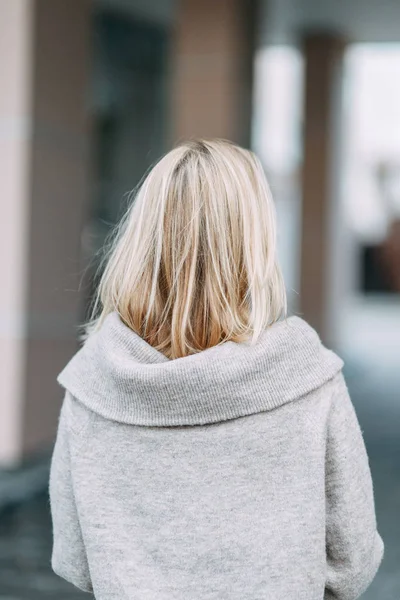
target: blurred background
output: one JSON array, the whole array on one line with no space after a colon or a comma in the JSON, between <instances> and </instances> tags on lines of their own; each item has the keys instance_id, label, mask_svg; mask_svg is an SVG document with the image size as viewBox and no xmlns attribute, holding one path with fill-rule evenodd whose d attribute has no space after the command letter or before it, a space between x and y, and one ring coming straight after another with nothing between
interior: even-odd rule
<instances>
[{"instance_id":1,"label":"blurred background","mask_svg":"<svg viewBox=\"0 0 400 600\"><path fill-rule=\"evenodd\" d=\"M127 195L154 161L179 140L195 136L227 138L254 149L263 161L275 199L279 222L279 251L287 283L291 311L309 320L327 344L345 357L347 380L362 427L374 479L379 528L386 544L385 558L375 582L363 597L367 600L398 600L400 596L400 2L396 0L98 0L0 0L0 204L3 223L0 250L0 599L78 599L84 596L50 572L51 532L47 491L48 468L62 396L55 377L77 348L77 326L84 319L93 288L96 254L109 230L127 204Z\"/></svg>"}]
</instances>

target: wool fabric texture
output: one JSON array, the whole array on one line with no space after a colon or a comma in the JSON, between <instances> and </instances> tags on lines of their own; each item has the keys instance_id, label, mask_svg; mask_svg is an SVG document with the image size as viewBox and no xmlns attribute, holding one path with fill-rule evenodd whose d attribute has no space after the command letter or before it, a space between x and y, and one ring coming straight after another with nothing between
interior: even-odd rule
<instances>
[{"instance_id":1,"label":"wool fabric texture","mask_svg":"<svg viewBox=\"0 0 400 600\"><path fill-rule=\"evenodd\" d=\"M316 332L299 317L291 317L268 328L255 344L227 342L194 355L171 361L123 324L116 312L109 314L99 331L90 337L57 378L66 391L50 471L50 496L54 539L51 565L56 573L101 600L356 600L374 578L383 555L383 543L377 531L371 473L362 434L342 373L343 360L322 345Z\"/></svg>"}]
</instances>

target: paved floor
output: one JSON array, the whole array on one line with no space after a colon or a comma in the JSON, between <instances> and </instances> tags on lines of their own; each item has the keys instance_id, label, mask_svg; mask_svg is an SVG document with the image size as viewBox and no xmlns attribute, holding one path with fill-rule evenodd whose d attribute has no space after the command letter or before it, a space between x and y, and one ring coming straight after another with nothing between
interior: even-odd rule
<instances>
[{"instance_id":1,"label":"paved floor","mask_svg":"<svg viewBox=\"0 0 400 600\"><path fill-rule=\"evenodd\" d=\"M0 599L5 600L77 600L91 597L86 594L75 591L74 587L65 582L51 572L50 565L51 535L48 500L46 495L41 495L16 509L5 511L0 518Z\"/></svg>"},{"instance_id":2,"label":"paved floor","mask_svg":"<svg viewBox=\"0 0 400 600\"><path fill-rule=\"evenodd\" d=\"M385 556L377 576L370 588L363 596L363 600L400 600L400 594L400 363L398 371L372 368L366 371L366 364L363 369L348 376L349 386L364 435L370 460L370 465L373 476L378 525L379 530L385 543Z\"/></svg>"},{"instance_id":3,"label":"paved floor","mask_svg":"<svg viewBox=\"0 0 400 600\"><path fill-rule=\"evenodd\" d=\"M363 600L399 600L400 596L400 391L400 370L370 369L364 364L358 366L350 361L347 379L361 424L369 453L371 468L374 477L378 524L386 546L385 557L378 575L372 585L363 597ZM48 504L46 496L38 496L36 499L16 509L3 514L0 519L0 599L7 600L77 600L89 597L52 574L49 563L51 540Z\"/></svg>"}]
</instances>

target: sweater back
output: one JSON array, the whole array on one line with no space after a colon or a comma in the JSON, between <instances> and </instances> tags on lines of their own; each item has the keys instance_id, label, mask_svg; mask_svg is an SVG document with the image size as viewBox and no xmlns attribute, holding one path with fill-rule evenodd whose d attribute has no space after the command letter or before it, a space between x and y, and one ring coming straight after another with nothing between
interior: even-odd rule
<instances>
[{"instance_id":1,"label":"sweater back","mask_svg":"<svg viewBox=\"0 0 400 600\"><path fill-rule=\"evenodd\" d=\"M54 536L52 567L59 575L102 600L352 600L359 597L375 575L383 554L383 543L377 531L371 476L362 434L341 371L343 363L335 354L324 347L313 329L296 316L276 324L266 330L256 344L228 342L192 356L170 361L123 324L116 313L110 314L98 333L92 335L58 377L66 391L51 465L50 494Z\"/></svg>"}]
</instances>

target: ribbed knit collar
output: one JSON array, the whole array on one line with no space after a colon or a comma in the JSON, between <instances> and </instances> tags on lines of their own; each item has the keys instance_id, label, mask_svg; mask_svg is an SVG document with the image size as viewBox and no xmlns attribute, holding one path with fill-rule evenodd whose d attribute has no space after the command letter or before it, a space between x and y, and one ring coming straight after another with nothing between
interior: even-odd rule
<instances>
[{"instance_id":1,"label":"ribbed knit collar","mask_svg":"<svg viewBox=\"0 0 400 600\"><path fill-rule=\"evenodd\" d=\"M124 324L116 313L111 313L105 320L100 330L91 336L58 376L58 382L83 404L103 417L125 423L149 426L169 426L213 423L272 409L301 397L322 385L334 376L343 366L341 359L322 345L316 332L299 317L293 316L270 327L262 334L256 344L228 342L188 357L171 360L152 347Z\"/></svg>"}]
</instances>

